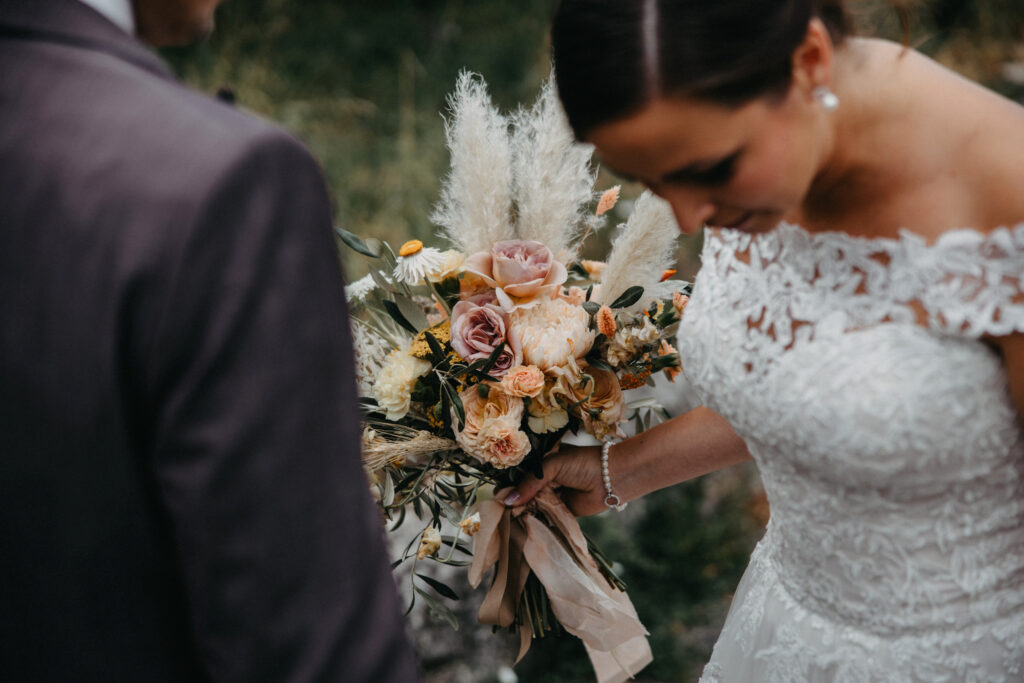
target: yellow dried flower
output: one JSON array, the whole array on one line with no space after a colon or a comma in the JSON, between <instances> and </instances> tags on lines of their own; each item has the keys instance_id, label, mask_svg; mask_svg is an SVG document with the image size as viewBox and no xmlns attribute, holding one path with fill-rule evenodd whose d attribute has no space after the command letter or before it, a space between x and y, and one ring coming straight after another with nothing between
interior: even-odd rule
<instances>
[{"instance_id":1,"label":"yellow dried flower","mask_svg":"<svg viewBox=\"0 0 1024 683\"><path fill-rule=\"evenodd\" d=\"M600 198L595 214L595 216L600 216L612 209L619 199L620 186L617 185L605 191Z\"/></svg>"},{"instance_id":2,"label":"yellow dried flower","mask_svg":"<svg viewBox=\"0 0 1024 683\"><path fill-rule=\"evenodd\" d=\"M598 331L607 337L612 338L615 334L617 328L613 312L607 305L602 305L595 317Z\"/></svg>"},{"instance_id":3,"label":"yellow dried flower","mask_svg":"<svg viewBox=\"0 0 1024 683\"><path fill-rule=\"evenodd\" d=\"M430 359L432 354L426 338L428 331L444 348L450 341L450 319L446 319L424 330L420 331L411 343L409 353L413 357L421 359Z\"/></svg>"},{"instance_id":4,"label":"yellow dried flower","mask_svg":"<svg viewBox=\"0 0 1024 683\"><path fill-rule=\"evenodd\" d=\"M465 535L472 537L475 533L479 531L481 524L481 518L478 511L469 517L459 522L459 526Z\"/></svg>"},{"instance_id":5,"label":"yellow dried flower","mask_svg":"<svg viewBox=\"0 0 1024 683\"><path fill-rule=\"evenodd\" d=\"M440 548L442 542L440 533L435 527L429 527L423 532L417 554L417 558L421 560L429 556L435 555Z\"/></svg>"},{"instance_id":6,"label":"yellow dried flower","mask_svg":"<svg viewBox=\"0 0 1024 683\"><path fill-rule=\"evenodd\" d=\"M438 431L442 430L444 426L444 421L437 413L433 407L426 411L426 418L431 427Z\"/></svg>"}]
</instances>

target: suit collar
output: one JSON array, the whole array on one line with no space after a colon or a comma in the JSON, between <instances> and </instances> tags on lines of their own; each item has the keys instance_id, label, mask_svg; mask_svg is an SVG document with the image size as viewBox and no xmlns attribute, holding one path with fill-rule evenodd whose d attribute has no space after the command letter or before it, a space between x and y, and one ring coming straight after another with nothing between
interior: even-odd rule
<instances>
[{"instance_id":1,"label":"suit collar","mask_svg":"<svg viewBox=\"0 0 1024 683\"><path fill-rule=\"evenodd\" d=\"M110 54L162 77L173 79L173 74L158 56L147 47L115 25L92 8L75 0L0 0L0 37L15 36L27 39L63 43Z\"/></svg>"}]
</instances>

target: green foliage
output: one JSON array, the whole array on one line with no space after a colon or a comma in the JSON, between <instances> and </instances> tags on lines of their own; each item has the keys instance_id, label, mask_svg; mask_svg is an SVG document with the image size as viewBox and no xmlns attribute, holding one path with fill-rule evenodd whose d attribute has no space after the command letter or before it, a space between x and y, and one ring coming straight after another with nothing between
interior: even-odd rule
<instances>
[{"instance_id":1,"label":"green foliage","mask_svg":"<svg viewBox=\"0 0 1024 683\"><path fill-rule=\"evenodd\" d=\"M555 0L484 1L462 0L339 2L332 0L230 0L219 7L217 30L208 41L194 48L165 51L165 55L186 81L210 94L225 86L232 90L239 106L281 123L307 143L322 163L334 203L337 223L348 230L399 244L412 236L429 240L435 231L428 218L449 163L441 114L460 69L483 73L498 106L505 110L533 100L550 67L545 32ZM346 269L354 279L366 271L360 260L345 253Z\"/></svg>"}]
</instances>

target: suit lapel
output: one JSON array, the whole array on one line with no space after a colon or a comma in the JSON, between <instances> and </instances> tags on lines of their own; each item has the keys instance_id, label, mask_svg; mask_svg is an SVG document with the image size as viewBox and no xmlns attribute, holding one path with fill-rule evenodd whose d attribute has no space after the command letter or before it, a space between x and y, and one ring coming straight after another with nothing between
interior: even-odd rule
<instances>
[{"instance_id":1,"label":"suit lapel","mask_svg":"<svg viewBox=\"0 0 1024 683\"><path fill-rule=\"evenodd\" d=\"M90 7L75 0L0 0L0 39L8 37L55 42L103 52L122 59L161 77L173 80L174 76L165 64L150 49L116 26Z\"/></svg>"}]
</instances>

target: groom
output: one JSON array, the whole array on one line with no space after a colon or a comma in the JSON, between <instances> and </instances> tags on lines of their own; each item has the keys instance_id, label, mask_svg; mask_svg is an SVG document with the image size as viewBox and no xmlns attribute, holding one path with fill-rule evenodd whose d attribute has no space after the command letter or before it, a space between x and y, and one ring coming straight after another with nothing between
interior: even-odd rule
<instances>
[{"instance_id":1,"label":"groom","mask_svg":"<svg viewBox=\"0 0 1024 683\"><path fill-rule=\"evenodd\" d=\"M0 681L176 682L183 681L404 683L418 679L375 514L359 459L359 428L347 317L324 183L308 152L280 130L180 86L156 57L130 34L153 44L181 43L208 31L216 0L0 0Z\"/></svg>"}]
</instances>

